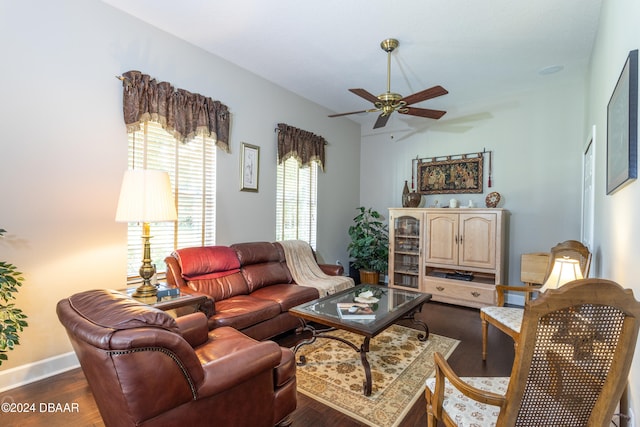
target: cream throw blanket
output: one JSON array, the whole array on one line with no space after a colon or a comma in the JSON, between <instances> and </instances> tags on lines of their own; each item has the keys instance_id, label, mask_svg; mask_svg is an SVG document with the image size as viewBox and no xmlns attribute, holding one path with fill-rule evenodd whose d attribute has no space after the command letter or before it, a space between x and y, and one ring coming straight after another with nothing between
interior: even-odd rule
<instances>
[{"instance_id":1,"label":"cream throw blanket","mask_svg":"<svg viewBox=\"0 0 640 427\"><path fill-rule=\"evenodd\" d=\"M350 277L340 276L331 276L326 274L320 269L308 243L300 240L290 240L279 242L284 249L287 265L296 283L303 286L315 287L319 292L320 298L354 286L354 281Z\"/></svg>"}]
</instances>

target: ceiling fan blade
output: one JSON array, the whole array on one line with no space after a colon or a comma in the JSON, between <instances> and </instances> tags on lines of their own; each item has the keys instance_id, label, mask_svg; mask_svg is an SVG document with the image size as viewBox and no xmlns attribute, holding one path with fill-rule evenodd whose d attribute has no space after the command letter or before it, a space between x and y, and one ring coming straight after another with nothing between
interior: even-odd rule
<instances>
[{"instance_id":1,"label":"ceiling fan blade","mask_svg":"<svg viewBox=\"0 0 640 427\"><path fill-rule=\"evenodd\" d=\"M434 119L438 119L442 117L447 111L427 109L412 107L406 107L398 111L399 113L404 114L422 117ZM407 110L404 113L403 110Z\"/></svg>"},{"instance_id":2,"label":"ceiling fan blade","mask_svg":"<svg viewBox=\"0 0 640 427\"><path fill-rule=\"evenodd\" d=\"M409 105L444 95L449 92L441 86L437 85L437 86L432 87L405 97L402 100L408 105Z\"/></svg>"},{"instance_id":3,"label":"ceiling fan blade","mask_svg":"<svg viewBox=\"0 0 640 427\"><path fill-rule=\"evenodd\" d=\"M390 115L381 114L376 121L374 125L373 129L377 129L385 126L390 117Z\"/></svg>"},{"instance_id":4,"label":"ceiling fan blade","mask_svg":"<svg viewBox=\"0 0 640 427\"><path fill-rule=\"evenodd\" d=\"M365 90L365 89L358 88L356 89L349 89L349 91L373 103L379 102L379 100L376 96Z\"/></svg>"},{"instance_id":5,"label":"ceiling fan blade","mask_svg":"<svg viewBox=\"0 0 640 427\"><path fill-rule=\"evenodd\" d=\"M370 111L368 110L362 110L360 111L348 112L344 113L334 114L327 116L330 117L337 117L354 114L364 113Z\"/></svg>"}]
</instances>

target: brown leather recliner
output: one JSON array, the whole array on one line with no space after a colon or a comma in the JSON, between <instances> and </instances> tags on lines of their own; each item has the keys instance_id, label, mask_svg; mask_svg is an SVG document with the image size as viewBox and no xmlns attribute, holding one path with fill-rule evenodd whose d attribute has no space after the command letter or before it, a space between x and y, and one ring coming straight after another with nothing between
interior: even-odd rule
<instances>
[{"instance_id":1,"label":"brown leather recliner","mask_svg":"<svg viewBox=\"0 0 640 427\"><path fill-rule=\"evenodd\" d=\"M230 327L221 327L209 332L204 313L196 313L174 319L166 313L136 301L115 291L95 290L80 293L60 301L57 306L58 317L66 329L106 426L260 426L287 425L291 423L289 416L296 408L296 393L295 360L291 350L280 347L272 341L259 342Z\"/></svg>"}]
</instances>

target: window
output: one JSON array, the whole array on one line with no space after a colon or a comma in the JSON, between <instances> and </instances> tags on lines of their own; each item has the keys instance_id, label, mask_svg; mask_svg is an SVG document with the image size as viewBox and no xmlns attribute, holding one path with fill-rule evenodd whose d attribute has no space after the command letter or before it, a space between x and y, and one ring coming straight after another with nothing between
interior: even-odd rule
<instances>
[{"instance_id":1,"label":"window","mask_svg":"<svg viewBox=\"0 0 640 427\"><path fill-rule=\"evenodd\" d=\"M166 268L164 258L177 248L184 247L210 245L215 244L215 170L216 156L214 139L198 136L184 143L178 141L157 123L147 122L141 125L141 130L129 134L129 147L128 156L130 169L154 169L169 172L177 207L178 222L151 223L151 258L158 272L164 272ZM138 276L142 258L142 224L129 223L128 232L128 277Z\"/></svg>"},{"instance_id":2,"label":"window","mask_svg":"<svg viewBox=\"0 0 640 427\"><path fill-rule=\"evenodd\" d=\"M277 166L277 183L276 240L303 240L308 242L312 248L316 249L317 211L317 175L318 165L313 161L309 167L300 168L297 158L291 157Z\"/></svg>"}]
</instances>

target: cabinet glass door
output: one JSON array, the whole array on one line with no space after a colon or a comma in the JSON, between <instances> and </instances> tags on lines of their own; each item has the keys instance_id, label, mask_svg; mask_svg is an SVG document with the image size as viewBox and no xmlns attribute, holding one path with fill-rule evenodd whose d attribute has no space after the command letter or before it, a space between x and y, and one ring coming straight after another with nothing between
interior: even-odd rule
<instances>
[{"instance_id":1,"label":"cabinet glass door","mask_svg":"<svg viewBox=\"0 0 640 427\"><path fill-rule=\"evenodd\" d=\"M395 218L393 226L393 273L393 285L415 289L419 289L420 255L420 220L409 216L403 216Z\"/></svg>"}]
</instances>

